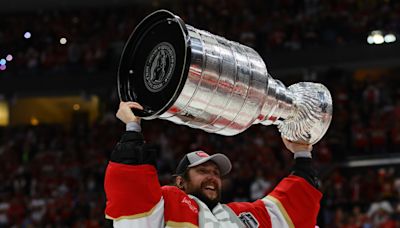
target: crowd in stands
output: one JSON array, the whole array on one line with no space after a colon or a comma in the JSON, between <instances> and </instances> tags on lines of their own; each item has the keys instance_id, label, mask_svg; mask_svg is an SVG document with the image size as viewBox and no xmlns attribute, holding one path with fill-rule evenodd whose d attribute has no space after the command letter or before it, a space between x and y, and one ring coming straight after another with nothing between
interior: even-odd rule
<instances>
[{"instance_id":1,"label":"crowd in stands","mask_svg":"<svg viewBox=\"0 0 400 228\"><path fill-rule=\"evenodd\" d=\"M124 130L124 126L113 116L119 101L111 98L108 102L109 108L100 119L90 126L80 123L76 123L68 128L56 125L22 126L9 127L0 129L0 177L2 181L0 188L0 227L107 227L111 225L104 217L104 209L105 197L103 191L104 172L110 153ZM322 191L324 195L318 224L322 227L337 228L398 227L400 223L400 170L397 165L382 167L368 167L353 169L336 166L350 156L381 155L398 153L400 94L394 79L388 76L385 78L358 80L342 72L342 77L335 78L334 82L324 81L331 90L335 104L333 121L327 134L314 148L313 158L322 180ZM143 121L145 139L159 150L158 169L161 184L171 184L171 175L182 155L190 151L200 149L213 153L219 152L228 155L233 163L233 172L224 180L223 201L250 201L261 197L270 191L279 181L289 173L293 158L291 153L284 148L277 129L271 126L254 126L233 138L208 133L160 120ZM366 139L363 147L359 146L360 138L357 134L363 134ZM378 134L383 140L375 140L376 133L381 127L383 132Z\"/></svg>"},{"instance_id":2,"label":"crowd in stands","mask_svg":"<svg viewBox=\"0 0 400 228\"><path fill-rule=\"evenodd\" d=\"M400 153L400 90L396 85L399 81L398 76L398 72L384 73L379 77L372 77L367 74L365 78L361 79L345 74L339 77L340 73L334 71L325 77L333 82L326 82L332 92L334 103L334 117L330 136L330 140L334 140L341 141L340 145L334 146L335 142L331 142L331 146L336 148L338 155L337 159L343 159L344 155L340 151L345 152L347 156L367 156L375 154L394 153ZM348 152L348 148L351 148L351 153Z\"/></svg>"},{"instance_id":3,"label":"crowd in stands","mask_svg":"<svg viewBox=\"0 0 400 228\"><path fill-rule=\"evenodd\" d=\"M400 171L398 167L387 167L372 169L372 168L335 170L324 182L323 193L324 191L324 199L322 203L322 209L320 213L321 218L324 222L324 227L341 228L397 228L400 224Z\"/></svg>"},{"instance_id":4,"label":"crowd in stands","mask_svg":"<svg viewBox=\"0 0 400 228\"><path fill-rule=\"evenodd\" d=\"M135 27L146 15L155 10L163 8L169 9L183 18L185 22L193 26L244 44L253 48L263 56L267 52L285 50L301 50L317 47L365 44L368 33L377 29L396 34L400 34L400 3L394 0L380 1L362 1L358 0L332 1L307 0L301 1L281 1L277 0L269 1L258 0L254 1L230 0L215 1L211 0L191 0L189 1L155 1L129 6L104 9L66 9L31 12L8 13L2 16L2 28L0 32L0 48L3 58L11 52L14 56L14 60L8 68L19 71L23 70L21 75L38 71L45 73L65 71L84 70L90 72L107 69L115 69L124 44ZM24 34L27 31L31 33L31 39L23 39ZM63 45L59 44L62 37L67 38L67 43Z\"/></svg>"}]
</instances>

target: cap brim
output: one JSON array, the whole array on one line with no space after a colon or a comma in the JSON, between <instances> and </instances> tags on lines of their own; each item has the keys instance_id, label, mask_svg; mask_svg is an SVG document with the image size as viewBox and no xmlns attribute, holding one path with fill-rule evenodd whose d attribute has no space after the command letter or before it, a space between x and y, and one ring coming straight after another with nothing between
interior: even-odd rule
<instances>
[{"instance_id":1,"label":"cap brim","mask_svg":"<svg viewBox=\"0 0 400 228\"><path fill-rule=\"evenodd\" d=\"M219 168L222 177L223 176L227 174L231 171L232 167L232 165L228 157L223 154L215 154L208 157L205 157L202 159L189 165L188 166L188 167L192 167L197 166L204 163L208 161L212 161L216 163Z\"/></svg>"}]
</instances>

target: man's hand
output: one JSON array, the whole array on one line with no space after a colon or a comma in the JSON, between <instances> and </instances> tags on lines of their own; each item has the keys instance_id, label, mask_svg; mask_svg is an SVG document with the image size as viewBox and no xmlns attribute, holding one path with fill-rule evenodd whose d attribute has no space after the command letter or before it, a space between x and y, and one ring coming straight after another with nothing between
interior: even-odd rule
<instances>
[{"instance_id":1,"label":"man's hand","mask_svg":"<svg viewBox=\"0 0 400 228\"><path fill-rule=\"evenodd\" d=\"M116 114L116 117L126 124L130 122L135 122L139 124L140 120L140 118L135 116L131 109L133 108L134 109L143 110L143 108L139 103L135 102L120 102L119 108Z\"/></svg>"},{"instance_id":2,"label":"man's hand","mask_svg":"<svg viewBox=\"0 0 400 228\"><path fill-rule=\"evenodd\" d=\"M293 153L300 152L311 152L312 150L312 145L310 144L304 144L293 142L288 140L283 137L282 138L283 142L288 150L289 150Z\"/></svg>"}]
</instances>

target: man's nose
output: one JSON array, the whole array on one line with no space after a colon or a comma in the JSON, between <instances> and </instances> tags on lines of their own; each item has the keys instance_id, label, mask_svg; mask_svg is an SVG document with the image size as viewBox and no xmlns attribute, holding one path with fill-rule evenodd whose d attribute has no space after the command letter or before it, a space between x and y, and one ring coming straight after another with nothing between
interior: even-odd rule
<instances>
[{"instance_id":1,"label":"man's nose","mask_svg":"<svg viewBox=\"0 0 400 228\"><path fill-rule=\"evenodd\" d=\"M207 176L215 180L221 179L220 178L220 177L217 173L213 172L208 172L208 175Z\"/></svg>"}]
</instances>

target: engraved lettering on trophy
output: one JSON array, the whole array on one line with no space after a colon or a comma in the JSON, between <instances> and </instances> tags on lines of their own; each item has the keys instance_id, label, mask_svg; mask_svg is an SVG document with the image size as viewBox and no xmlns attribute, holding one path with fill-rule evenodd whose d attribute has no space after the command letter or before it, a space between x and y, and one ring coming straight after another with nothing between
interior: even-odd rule
<instances>
[{"instance_id":1,"label":"engraved lettering on trophy","mask_svg":"<svg viewBox=\"0 0 400 228\"><path fill-rule=\"evenodd\" d=\"M325 101L325 97L323 92L319 91L318 93L319 99L321 102L322 100L321 105L320 107L322 112L325 113L327 112L327 108L328 106L326 102Z\"/></svg>"}]
</instances>

